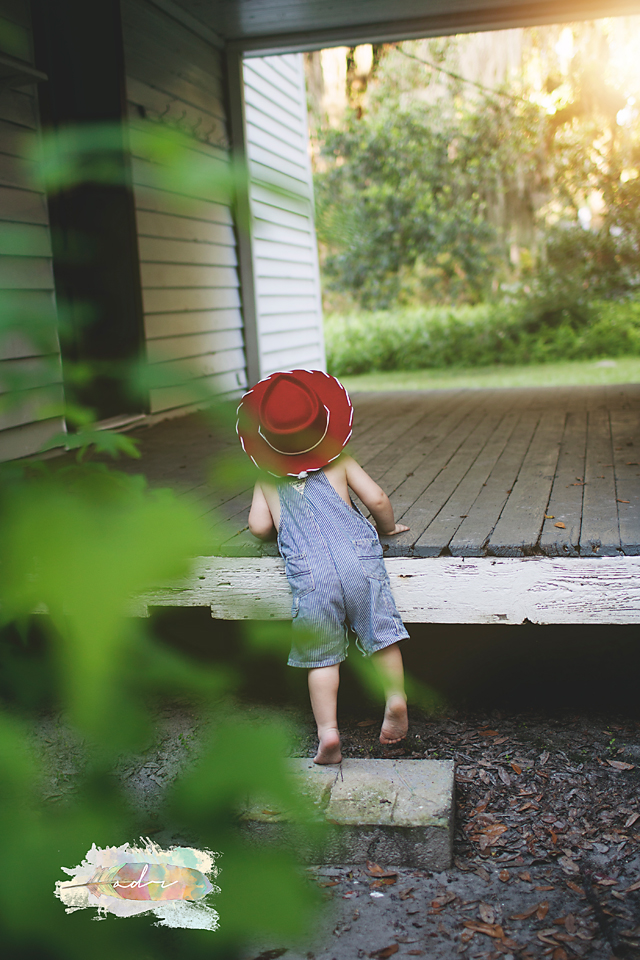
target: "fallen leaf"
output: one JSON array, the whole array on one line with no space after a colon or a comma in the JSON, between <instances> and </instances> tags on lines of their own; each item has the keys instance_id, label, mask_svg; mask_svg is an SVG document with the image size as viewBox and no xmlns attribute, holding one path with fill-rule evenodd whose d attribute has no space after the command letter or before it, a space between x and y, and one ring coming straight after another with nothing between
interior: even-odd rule
<instances>
[{"instance_id":1,"label":"fallen leaf","mask_svg":"<svg viewBox=\"0 0 640 960\"><path fill-rule=\"evenodd\" d=\"M614 768L618 770L631 770L635 769L635 765L627 763L623 761L611 760L607 760L607 763Z\"/></svg>"},{"instance_id":2,"label":"fallen leaf","mask_svg":"<svg viewBox=\"0 0 640 960\"><path fill-rule=\"evenodd\" d=\"M569 912L565 918L565 922L564 924L566 929L569 934L574 935L576 932L577 928L575 916Z\"/></svg>"},{"instance_id":3,"label":"fallen leaf","mask_svg":"<svg viewBox=\"0 0 640 960\"><path fill-rule=\"evenodd\" d=\"M522 773L522 769L516 762L512 761L510 765L511 767L518 776Z\"/></svg>"},{"instance_id":4,"label":"fallen leaf","mask_svg":"<svg viewBox=\"0 0 640 960\"><path fill-rule=\"evenodd\" d=\"M423 951L419 949L411 949L407 951L408 956L409 955L418 956L422 956L424 952L425 951Z\"/></svg>"},{"instance_id":5,"label":"fallen leaf","mask_svg":"<svg viewBox=\"0 0 640 960\"><path fill-rule=\"evenodd\" d=\"M413 892L416 887L411 887L403 890L399 892L399 896L401 900L405 900L410 898L413 899Z\"/></svg>"},{"instance_id":6,"label":"fallen leaf","mask_svg":"<svg viewBox=\"0 0 640 960\"><path fill-rule=\"evenodd\" d=\"M553 525L557 528L565 529L567 527L566 526L563 522L559 521L561 522L557 522Z\"/></svg>"},{"instance_id":7,"label":"fallen leaf","mask_svg":"<svg viewBox=\"0 0 640 960\"><path fill-rule=\"evenodd\" d=\"M556 888L552 885L543 885L539 886L535 886L534 889L541 892L547 891L551 891L555 889Z\"/></svg>"},{"instance_id":8,"label":"fallen leaf","mask_svg":"<svg viewBox=\"0 0 640 960\"><path fill-rule=\"evenodd\" d=\"M557 947L557 948L553 950L552 956L552 960L568 960L568 956L565 950L561 947Z\"/></svg>"},{"instance_id":9,"label":"fallen leaf","mask_svg":"<svg viewBox=\"0 0 640 960\"><path fill-rule=\"evenodd\" d=\"M497 745L505 743L509 740L509 736L503 736L494 741L494 744Z\"/></svg>"},{"instance_id":10,"label":"fallen leaf","mask_svg":"<svg viewBox=\"0 0 640 960\"><path fill-rule=\"evenodd\" d=\"M546 750L540 754L538 759L539 759L541 765L542 765L546 764L548 760L550 755L548 751Z\"/></svg>"},{"instance_id":11,"label":"fallen leaf","mask_svg":"<svg viewBox=\"0 0 640 960\"><path fill-rule=\"evenodd\" d=\"M543 942L552 946L557 947L557 941L548 938L552 936L555 931L541 931L537 933L537 937Z\"/></svg>"},{"instance_id":12,"label":"fallen leaf","mask_svg":"<svg viewBox=\"0 0 640 960\"><path fill-rule=\"evenodd\" d=\"M390 870L390 871L371 861L366 861L366 868L369 875L380 878L386 878L397 877L398 875L397 871Z\"/></svg>"},{"instance_id":13,"label":"fallen leaf","mask_svg":"<svg viewBox=\"0 0 640 960\"><path fill-rule=\"evenodd\" d=\"M617 885L618 881L614 879L610 878L606 878L595 881L600 885L606 886L610 886Z\"/></svg>"},{"instance_id":14,"label":"fallen leaf","mask_svg":"<svg viewBox=\"0 0 640 960\"><path fill-rule=\"evenodd\" d=\"M509 919L516 920L522 920L527 919L533 915L539 908L540 904L536 904L522 912L517 914L511 915Z\"/></svg>"},{"instance_id":15,"label":"fallen leaf","mask_svg":"<svg viewBox=\"0 0 640 960\"><path fill-rule=\"evenodd\" d=\"M465 943L470 941L474 936L477 930L468 928L463 930L460 937L461 942Z\"/></svg>"},{"instance_id":16,"label":"fallen leaf","mask_svg":"<svg viewBox=\"0 0 640 960\"><path fill-rule=\"evenodd\" d=\"M491 905L484 902L480 902L478 910L480 920L487 924L491 925L495 924L495 913L494 909Z\"/></svg>"},{"instance_id":17,"label":"fallen leaf","mask_svg":"<svg viewBox=\"0 0 640 960\"><path fill-rule=\"evenodd\" d=\"M393 943L386 947L369 953L369 957L375 960L385 960L389 957L398 952L399 948L398 943Z\"/></svg>"},{"instance_id":18,"label":"fallen leaf","mask_svg":"<svg viewBox=\"0 0 640 960\"><path fill-rule=\"evenodd\" d=\"M456 894L451 891L447 891L432 901L431 905L433 909L439 911L443 907L453 902L456 898Z\"/></svg>"},{"instance_id":19,"label":"fallen leaf","mask_svg":"<svg viewBox=\"0 0 640 960\"><path fill-rule=\"evenodd\" d=\"M549 515L545 514L544 517L544 519L548 520L555 519L555 516L553 515Z\"/></svg>"},{"instance_id":20,"label":"fallen leaf","mask_svg":"<svg viewBox=\"0 0 640 960\"><path fill-rule=\"evenodd\" d=\"M632 892L637 890L640 889L640 880L634 883L626 889L626 892Z\"/></svg>"},{"instance_id":21,"label":"fallen leaf","mask_svg":"<svg viewBox=\"0 0 640 960\"><path fill-rule=\"evenodd\" d=\"M357 725L358 727L363 728L371 726L375 724L377 720L371 719L366 719L366 720L358 722Z\"/></svg>"},{"instance_id":22,"label":"fallen leaf","mask_svg":"<svg viewBox=\"0 0 640 960\"><path fill-rule=\"evenodd\" d=\"M582 898L586 896L583 889L578 885L572 881L568 880L567 879L566 884L571 890ZM640 888L640 881L637 886Z\"/></svg>"},{"instance_id":23,"label":"fallen leaf","mask_svg":"<svg viewBox=\"0 0 640 960\"><path fill-rule=\"evenodd\" d=\"M323 887L332 887L340 884L343 881L337 880L333 880L335 881L330 881L318 882L318 886Z\"/></svg>"},{"instance_id":24,"label":"fallen leaf","mask_svg":"<svg viewBox=\"0 0 640 960\"><path fill-rule=\"evenodd\" d=\"M624 825L626 829L627 828L633 825L640 817L640 813L634 812L628 818Z\"/></svg>"},{"instance_id":25,"label":"fallen leaf","mask_svg":"<svg viewBox=\"0 0 640 960\"><path fill-rule=\"evenodd\" d=\"M491 729L482 729L478 731L478 733L485 736L491 736L491 737L500 735L499 734L499 732Z\"/></svg>"},{"instance_id":26,"label":"fallen leaf","mask_svg":"<svg viewBox=\"0 0 640 960\"><path fill-rule=\"evenodd\" d=\"M504 883L506 883L509 881L510 877L508 870L504 869L503 869L499 872L498 876L500 880Z\"/></svg>"},{"instance_id":27,"label":"fallen leaf","mask_svg":"<svg viewBox=\"0 0 640 960\"><path fill-rule=\"evenodd\" d=\"M630 502L629 500L619 499L618 498L616 502L620 503L624 503L629 504Z\"/></svg>"},{"instance_id":28,"label":"fallen leaf","mask_svg":"<svg viewBox=\"0 0 640 960\"><path fill-rule=\"evenodd\" d=\"M575 874L579 873L579 866L572 860L565 856L558 859L557 863L558 862L564 872L571 874Z\"/></svg>"},{"instance_id":29,"label":"fallen leaf","mask_svg":"<svg viewBox=\"0 0 640 960\"><path fill-rule=\"evenodd\" d=\"M478 867L474 872L476 876L477 876L487 882L491 879L491 875L482 867Z\"/></svg>"},{"instance_id":30,"label":"fallen leaf","mask_svg":"<svg viewBox=\"0 0 640 960\"><path fill-rule=\"evenodd\" d=\"M542 901L538 906L536 910L536 917L540 922L544 919L547 914L549 909L549 905L548 901Z\"/></svg>"},{"instance_id":31,"label":"fallen leaf","mask_svg":"<svg viewBox=\"0 0 640 960\"><path fill-rule=\"evenodd\" d=\"M518 875L521 880L527 882L531 882L532 878L531 879L531 875L528 871L524 871L519 874Z\"/></svg>"},{"instance_id":32,"label":"fallen leaf","mask_svg":"<svg viewBox=\"0 0 640 960\"><path fill-rule=\"evenodd\" d=\"M373 880L369 887L372 889L376 889L387 885L391 885L397 883L397 875L393 876L378 878Z\"/></svg>"},{"instance_id":33,"label":"fallen leaf","mask_svg":"<svg viewBox=\"0 0 640 960\"><path fill-rule=\"evenodd\" d=\"M482 933L493 938L502 940L504 937L504 933L503 929L500 925L483 923L478 922L476 921L466 920L462 922L464 926L476 932Z\"/></svg>"}]
</instances>

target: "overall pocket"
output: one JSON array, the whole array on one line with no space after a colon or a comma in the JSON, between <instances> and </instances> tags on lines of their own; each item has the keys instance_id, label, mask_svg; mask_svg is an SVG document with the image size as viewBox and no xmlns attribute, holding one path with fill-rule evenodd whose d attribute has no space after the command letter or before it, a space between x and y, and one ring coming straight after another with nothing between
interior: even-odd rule
<instances>
[{"instance_id":1,"label":"overall pocket","mask_svg":"<svg viewBox=\"0 0 640 960\"><path fill-rule=\"evenodd\" d=\"M296 617L299 607L300 599L311 592L315 589L315 582L309 564L308 557L304 554L292 556L285 559L285 571L293 596L292 616Z\"/></svg>"},{"instance_id":2,"label":"overall pocket","mask_svg":"<svg viewBox=\"0 0 640 960\"><path fill-rule=\"evenodd\" d=\"M362 567L367 577L371 579L380 580L387 580L387 573L384 563L382 546L378 538L377 537L363 539L353 540L354 549Z\"/></svg>"}]
</instances>

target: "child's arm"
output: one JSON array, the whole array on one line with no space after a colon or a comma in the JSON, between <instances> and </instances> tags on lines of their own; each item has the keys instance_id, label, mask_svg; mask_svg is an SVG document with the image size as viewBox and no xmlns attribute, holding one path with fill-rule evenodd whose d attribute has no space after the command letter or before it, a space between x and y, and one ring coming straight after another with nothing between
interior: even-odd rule
<instances>
[{"instance_id":1,"label":"child's arm","mask_svg":"<svg viewBox=\"0 0 640 960\"><path fill-rule=\"evenodd\" d=\"M347 455L344 459L347 483L369 510L375 519L380 534L389 536L410 530L408 526L395 522L393 510L389 499L385 493L356 461Z\"/></svg>"},{"instance_id":2,"label":"child's arm","mask_svg":"<svg viewBox=\"0 0 640 960\"><path fill-rule=\"evenodd\" d=\"M259 482L256 482L254 489L253 498L249 516L249 530L255 536L263 540L268 540L272 538L275 531L275 527L273 517L266 497Z\"/></svg>"}]
</instances>

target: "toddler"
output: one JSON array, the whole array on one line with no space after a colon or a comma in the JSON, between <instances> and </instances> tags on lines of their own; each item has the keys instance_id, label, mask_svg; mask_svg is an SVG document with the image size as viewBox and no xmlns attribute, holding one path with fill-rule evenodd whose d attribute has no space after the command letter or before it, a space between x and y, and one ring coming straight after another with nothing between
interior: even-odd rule
<instances>
[{"instance_id":1,"label":"toddler","mask_svg":"<svg viewBox=\"0 0 640 960\"><path fill-rule=\"evenodd\" d=\"M353 410L347 393L337 380L319 371L298 370L273 374L244 395L238 411L238 433L245 452L272 477L256 482L248 526L259 539L270 539L277 530L278 543L293 596L293 642L288 664L307 669L311 703L318 730L319 748L314 762L321 764L340 763L341 757L337 712L339 665L347 656L347 626L355 633L360 651L372 657L382 679L387 702L379 742L390 745L404 738L408 725L402 658L397 642L409 636L395 607L376 529L351 502L348 489L353 490L370 511L380 532L390 536L410 529L395 522L392 507L385 493L343 449L351 434Z\"/></svg>"}]
</instances>

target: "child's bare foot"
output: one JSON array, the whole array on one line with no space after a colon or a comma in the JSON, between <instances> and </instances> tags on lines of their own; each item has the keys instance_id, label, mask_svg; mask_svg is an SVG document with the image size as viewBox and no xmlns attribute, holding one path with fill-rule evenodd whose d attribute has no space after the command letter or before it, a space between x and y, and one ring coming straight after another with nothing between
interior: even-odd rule
<instances>
[{"instance_id":1,"label":"child's bare foot","mask_svg":"<svg viewBox=\"0 0 640 960\"><path fill-rule=\"evenodd\" d=\"M386 704L385 713L380 735L379 739L381 744L392 744L400 741L406 736L408 729L408 716L406 702L402 695L397 694L389 697Z\"/></svg>"},{"instance_id":2,"label":"child's bare foot","mask_svg":"<svg viewBox=\"0 0 640 960\"><path fill-rule=\"evenodd\" d=\"M314 763L319 764L329 764L340 763L342 759L340 744L340 735L337 729L333 728L325 731L321 735L317 754L314 759Z\"/></svg>"}]
</instances>

